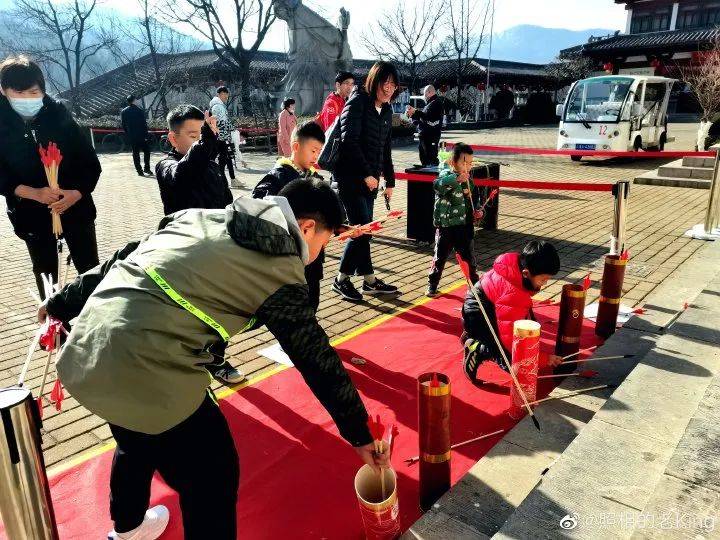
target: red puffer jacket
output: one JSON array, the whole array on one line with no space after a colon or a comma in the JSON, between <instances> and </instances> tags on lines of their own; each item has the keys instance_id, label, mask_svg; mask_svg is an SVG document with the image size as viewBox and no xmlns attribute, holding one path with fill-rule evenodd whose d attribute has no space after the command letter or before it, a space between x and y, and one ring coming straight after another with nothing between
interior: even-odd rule
<instances>
[{"instance_id":1,"label":"red puffer jacket","mask_svg":"<svg viewBox=\"0 0 720 540\"><path fill-rule=\"evenodd\" d=\"M481 281L482 289L489 300L494 304L500 340L507 351L512 351L513 331L513 325L516 320L528 319L532 305L532 293L523 287L521 270L519 264L519 253L512 252L503 254L497 257L491 270L484 274Z\"/></svg>"}]
</instances>

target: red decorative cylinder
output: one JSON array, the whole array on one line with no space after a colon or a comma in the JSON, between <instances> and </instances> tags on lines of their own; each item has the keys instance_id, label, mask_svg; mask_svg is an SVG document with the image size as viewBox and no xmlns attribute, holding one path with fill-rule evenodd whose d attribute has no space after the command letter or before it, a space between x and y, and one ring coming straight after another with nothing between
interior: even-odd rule
<instances>
[{"instance_id":1,"label":"red decorative cylinder","mask_svg":"<svg viewBox=\"0 0 720 540\"><path fill-rule=\"evenodd\" d=\"M450 431L450 419L451 389L449 377L440 373L426 373L418 376L418 422L419 444L419 500L421 509L426 512L450 487L451 448Z\"/></svg>"},{"instance_id":2,"label":"red decorative cylinder","mask_svg":"<svg viewBox=\"0 0 720 540\"><path fill-rule=\"evenodd\" d=\"M586 295L586 291L582 285L569 284L563 286L561 295L560 310L555 350L555 354L562 357L574 354L578 352L580 347L580 339ZM559 366L555 371L560 372L568 371ZM571 371L575 369L575 363L567 367Z\"/></svg>"},{"instance_id":3,"label":"red decorative cylinder","mask_svg":"<svg viewBox=\"0 0 720 540\"><path fill-rule=\"evenodd\" d=\"M617 320L622 294L622 289L627 260L618 255L606 255L605 260L598 309L595 332L600 337L606 338L612 335L616 331Z\"/></svg>"},{"instance_id":4,"label":"red decorative cylinder","mask_svg":"<svg viewBox=\"0 0 720 540\"><path fill-rule=\"evenodd\" d=\"M514 322L513 333L512 358L512 368L528 402L535 401L537 394L537 387L539 347L541 327L539 323L529 320L519 320ZM513 382L511 389L511 404L508 413L514 419L520 419L526 411L522 397Z\"/></svg>"},{"instance_id":5,"label":"red decorative cylinder","mask_svg":"<svg viewBox=\"0 0 720 540\"><path fill-rule=\"evenodd\" d=\"M366 464L358 470L355 477L354 484L364 528L366 540L391 540L399 537L401 532L399 513L399 504L397 496L397 477L395 471L391 469L383 469L385 494L382 493L381 476L374 471L370 466Z\"/></svg>"}]
</instances>

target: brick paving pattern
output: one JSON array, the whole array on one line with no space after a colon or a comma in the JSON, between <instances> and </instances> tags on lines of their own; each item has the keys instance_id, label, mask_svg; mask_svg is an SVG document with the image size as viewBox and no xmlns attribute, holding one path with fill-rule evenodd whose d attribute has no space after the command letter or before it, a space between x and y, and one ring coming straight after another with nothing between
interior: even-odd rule
<instances>
[{"instance_id":1,"label":"brick paving pattern","mask_svg":"<svg viewBox=\"0 0 720 540\"><path fill-rule=\"evenodd\" d=\"M562 270L540 296L557 298L563 283L579 282L608 249L614 203L610 193L508 189L500 194L500 215L498 231L478 231L474 244L479 270L486 270L499 253L518 249L531 238L544 238L553 241L562 255ZM702 220L708 192L703 190L632 185L628 213L627 240L632 259L625 282L624 302L635 307L664 279L703 244L682 236L685 230ZM342 336L375 318L409 306L423 295L433 247L403 241L405 220L399 220L383 231L387 237L373 240L373 256L377 274L400 287L403 294L394 300L371 299L357 306L340 300L329 288L337 270L342 246L335 242L329 247L318 317L331 338ZM101 260L126 243L153 231L163 213L155 180L136 176L129 154L101 155L103 174L95 194L98 211L97 229ZM35 303L27 289L35 290L26 248L13 234L6 216L0 217L0 387L15 384L34 330ZM612 182L632 179L639 172L656 168L663 160L585 160L577 164L564 157L504 156L489 157L502 163L501 178L555 181ZM68 397L60 413L46 404L44 448L48 466L60 463L109 441L111 435L105 423ZM522 127L446 133L445 140L541 147L555 147L556 127ZM270 333L261 329L231 340L229 360L253 377L274 365L255 351L274 341ZM240 175L251 186L269 169L276 157L259 154L244 155L251 168ZM692 149L695 126L691 124L670 125L670 134L678 138L667 149ZM46 356L36 351L25 383L37 392ZM414 146L393 150L396 170L402 170L418 160ZM462 277L455 263L449 261L440 286L456 283ZM398 182L393 207L405 209L406 189L403 182ZM598 296L600 274L594 270L589 302ZM386 209L378 202L375 215L382 216ZM249 190L233 190L237 196L249 195Z\"/></svg>"}]
</instances>

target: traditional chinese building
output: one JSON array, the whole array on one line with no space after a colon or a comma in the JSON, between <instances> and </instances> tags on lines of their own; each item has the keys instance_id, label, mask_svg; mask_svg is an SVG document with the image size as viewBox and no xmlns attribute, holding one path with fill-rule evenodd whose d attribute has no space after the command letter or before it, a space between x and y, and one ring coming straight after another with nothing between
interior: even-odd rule
<instances>
[{"instance_id":1,"label":"traditional chinese building","mask_svg":"<svg viewBox=\"0 0 720 540\"><path fill-rule=\"evenodd\" d=\"M616 74L664 75L679 65L690 63L693 57L712 46L720 34L720 1L714 0L614 0L618 4L624 4L627 12L625 31L611 36L593 37L585 44L563 50L560 57L567 57L580 54L596 61L598 70Z\"/></svg>"}]
</instances>

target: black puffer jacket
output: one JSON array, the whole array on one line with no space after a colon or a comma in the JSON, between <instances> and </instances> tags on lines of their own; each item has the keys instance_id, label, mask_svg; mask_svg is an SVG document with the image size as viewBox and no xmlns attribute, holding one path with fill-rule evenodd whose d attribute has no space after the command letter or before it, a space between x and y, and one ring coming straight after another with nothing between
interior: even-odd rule
<instances>
[{"instance_id":1,"label":"black puffer jacket","mask_svg":"<svg viewBox=\"0 0 720 540\"><path fill-rule=\"evenodd\" d=\"M226 208L234 199L222 170L214 160L222 143L205 122L202 127L200 140L194 143L184 156L173 149L165 158L156 164L156 175L163 204L164 213L168 215L178 211L191 208L218 209Z\"/></svg>"},{"instance_id":2,"label":"black puffer jacket","mask_svg":"<svg viewBox=\"0 0 720 540\"><path fill-rule=\"evenodd\" d=\"M443 110L443 100L434 94L428 101L425 107L421 110L417 110L411 119L417 122L419 135L424 139L437 140L441 137Z\"/></svg>"},{"instance_id":3,"label":"black puffer jacket","mask_svg":"<svg viewBox=\"0 0 720 540\"><path fill-rule=\"evenodd\" d=\"M64 225L79 225L93 221L97 215L92 196L101 172L101 167L94 149L64 105L46 96L41 110L31 122L27 123L13 110L5 97L0 95L0 194L6 197L8 215L17 235L23 238L29 233L51 232L51 215L46 205L30 199L21 199L13 193L20 184L35 188L47 187L48 183L38 150L39 143L45 148L51 141L57 144L63 157L59 170L58 182L61 189L81 191L82 197L60 217Z\"/></svg>"},{"instance_id":4,"label":"black puffer jacket","mask_svg":"<svg viewBox=\"0 0 720 540\"><path fill-rule=\"evenodd\" d=\"M335 174L341 195L353 193L366 195L371 193L363 180L369 176L379 179L381 174L385 177L387 187L394 187L395 179L391 153L392 110L389 104L383 104L379 114L369 96L363 89L359 89L351 95L340 116L341 142ZM377 195L377 190L373 190L373 195Z\"/></svg>"}]
</instances>

